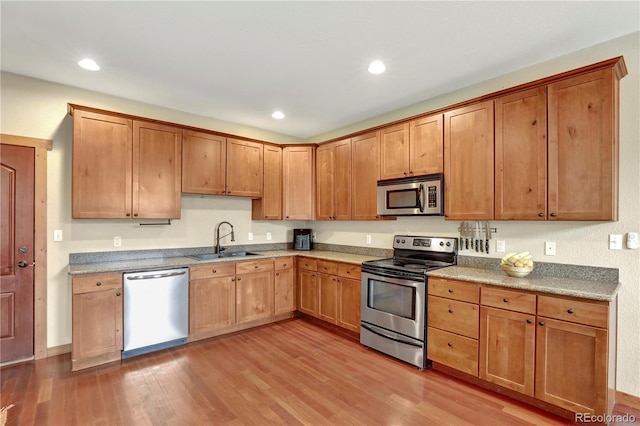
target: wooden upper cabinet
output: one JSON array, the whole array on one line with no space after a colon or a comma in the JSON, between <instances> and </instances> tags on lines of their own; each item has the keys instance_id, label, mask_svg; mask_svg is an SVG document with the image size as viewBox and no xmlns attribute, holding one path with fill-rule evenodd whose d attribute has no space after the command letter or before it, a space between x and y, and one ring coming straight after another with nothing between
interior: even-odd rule
<instances>
[{"instance_id":1,"label":"wooden upper cabinet","mask_svg":"<svg viewBox=\"0 0 640 426\"><path fill-rule=\"evenodd\" d=\"M175 127L75 109L74 114L73 169L73 218L180 218L182 130Z\"/></svg>"},{"instance_id":2,"label":"wooden upper cabinet","mask_svg":"<svg viewBox=\"0 0 640 426\"><path fill-rule=\"evenodd\" d=\"M547 143L546 132L547 126L546 87L539 87L498 98L495 102L495 220L545 220L547 215L547 183L546 179L547 163Z\"/></svg>"},{"instance_id":3,"label":"wooden upper cabinet","mask_svg":"<svg viewBox=\"0 0 640 426\"><path fill-rule=\"evenodd\" d=\"M182 153L182 193L188 193L218 195L226 194L226 138L213 134L190 131L184 131Z\"/></svg>"},{"instance_id":4,"label":"wooden upper cabinet","mask_svg":"<svg viewBox=\"0 0 640 426\"><path fill-rule=\"evenodd\" d=\"M283 199L284 219L293 220L312 220L314 217L314 203L315 199L314 182L314 161L315 148L312 146L285 146L283 149Z\"/></svg>"},{"instance_id":5,"label":"wooden upper cabinet","mask_svg":"<svg viewBox=\"0 0 640 426\"><path fill-rule=\"evenodd\" d=\"M437 114L414 120L409 123L409 143L410 150L409 154L410 172L411 176L423 175L439 173L443 172L443 114Z\"/></svg>"},{"instance_id":6,"label":"wooden upper cabinet","mask_svg":"<svg viewBox=\"0 0 640 426\"><path fill-rule=\"evenodd\" d=\"M133 146L133 216L139 218L181 218L181 205L180 201L181 189L181 169L182 129L148 122L134 121Z\"/></svg>"},{"instance_id":7,"label":"wooden upper cabinet","mask_svg":"<svg viewBox=\"0 0 640 426\"><path fill-rule=\"evenodd\" d=\"M618 77L612 67L553 83L548 86L548 132L549 136L548 149L548 207L550 220L618 220L618 161L619 152L618 129Z\"/></svg>"},{"instance_id":8,"label":"wooden upper cabinet","mask_svg":"<svg viewBox=\"0 0 640 426\"><path fill-rule=\"evenodd\" d=\"M259 198L262 196L263 177L263 143L246 141L237 139L227 138L226 182L227 182L226 194L229 195Z\"/></svg>"},{"instance_id":9,"label":"wooden upper cabinet","mask_svg":"<svg viewBox=\"0 0 640 426\"><path fill-rule=\"evenodd\" d=\"M132 178L133 120L76 109L73 114L73 124L74 128L73 139L72 184L72 218L131 218L132 208Z\"/></svg>"},{"instance_id":10,"label":"wooden upper cabinet","mask_svg":"<svg viewBox=\"0 0 640 426\"><path fill-rule=\"evenodd\" d=\"M278 146L265 144L263 158L263 191L262 198L252 200L252 220L275 220L282 219L282 148Z\"/></svg>"},{"instance_id":11,"label":"wooden upper cabinet","mask_svg":"<svg viewBox=\"0 0 640 426\"><path fill-rule=\"evenodd\" d=\"M378 134L374 132L355 137L351 139L352 149L352 182L351 186L352 204L352 219L357 220L375 220L380 218L377 213L377 182L380 178L379 167L380 163Z\"/></svg>"},{"instance_id":12,"label":"wooden upper cabinet","mask_svg":"<svg viewBox=\"0 0 640 426\"><path fill-rule=\"evenodd\" d=\"M316 219L321 220L346 220L351 219L351 139L341 141L323 145L318 148L316 154L316 168L317 180L316 203L317 208Z\"/></svg>"},{"instance_id":13,"label":"wooden upper cabinet","mask_svg":"<svg viewBox=\"0 0 640 426\"><path fill-rule=\"evenodd\" d=\"M445 217L450 220L488 220L493 219L494 180L494 109L493 100L480 103L449 111L444 114L444 155L445 167L444 171L445 191Z\"/></svg>"},{"instance_id":14,"label":"wooden upper cabinet","mask_svg":"<svg viewBox=\"0 0 640 426\"><path fill-rule=\"evenodd\" d=\"M410 169L409 158L410 154L409 139L409 122L385 128L379 131L380 163L380 180L408 177L410 174Z\"/></svg>"}]
</instances>

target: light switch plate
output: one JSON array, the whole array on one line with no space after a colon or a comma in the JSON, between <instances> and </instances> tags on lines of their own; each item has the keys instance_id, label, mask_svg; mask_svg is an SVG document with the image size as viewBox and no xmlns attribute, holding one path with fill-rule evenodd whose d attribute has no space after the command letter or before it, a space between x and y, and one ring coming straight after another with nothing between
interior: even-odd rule
<instances>
[{"instance_id":1,"label":"light switch plate","mask_svg":"<svg viewBox=\"0 0 640 426\"><path fill-rule=\"evenodd\" d=\"M639 245L639 237L637 232L628 232L627 237L626 244L628 249L638 249Z\"/></svg>"},{"instance_id":2,"label":"light switch plate","mask_svg":"<svg viewBox=\"0 0 640 426\"><path fill-rule=\"evenodd\" d=\"M55 242L59 242L63 241L63 231L61 230L54 230L53 233L53 241Z\"/></svg>"},{"instance_id":3,"label":"light switch plate","mask_svg":"<svg viewBox=\"0 0 640 426\"><path fill-rule=\"evenodd\" d=\"M622 235L618 234L610 234L609 237L609 249L612 250L621 250L622 248Z\"/></svg>"}]
</instances>

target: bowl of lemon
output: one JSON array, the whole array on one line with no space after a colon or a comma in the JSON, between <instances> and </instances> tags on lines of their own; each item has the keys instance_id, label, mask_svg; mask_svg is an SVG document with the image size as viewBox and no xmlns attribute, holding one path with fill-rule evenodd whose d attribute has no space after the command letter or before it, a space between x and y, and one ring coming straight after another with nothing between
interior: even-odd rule
<instances>
[{"instance_id":1,"label":"bowl of lemon","mask_svg":"<svg viewBox=\"0 0 640 426\"><path fill-rule=\"evenodd\" d=\"M509 253L502 257L501 262L501 268L508 276L515 277L520 277L520 278L528 276L533 271L534 265L530 252L522 252L520 253Z\"/></svg>"}]
</instances>

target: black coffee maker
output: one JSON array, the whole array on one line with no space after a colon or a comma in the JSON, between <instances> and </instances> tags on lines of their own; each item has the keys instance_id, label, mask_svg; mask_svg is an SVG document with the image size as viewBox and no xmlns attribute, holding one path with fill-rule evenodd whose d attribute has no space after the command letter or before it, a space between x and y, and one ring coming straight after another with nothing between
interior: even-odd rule
<instances>
[{"instance_id":1,"label":"black coffee maker","mask_svg":"<svg viewBox=\"0 0 640 426\"><path fill-rule=\"evenodd\" d=\"M293 229L293 246L294 250L310 250L313 248L312 233L312 229Z\"/></svg>"}]
</instances>

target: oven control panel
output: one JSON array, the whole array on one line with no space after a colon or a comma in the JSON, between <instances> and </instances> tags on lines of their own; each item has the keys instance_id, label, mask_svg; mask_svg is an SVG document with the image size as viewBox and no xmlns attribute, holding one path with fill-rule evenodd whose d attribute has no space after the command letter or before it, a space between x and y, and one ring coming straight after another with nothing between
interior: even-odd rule
<instances>
[{"instance_id":1,"label":"oven control panel","mask_svg":"<svg viewBox=\"0 0 640 426\"><path fill-rule=\"evenodd\" d=\"M417 236L395 235L393 245L394 249L430 251L454 253L456 250L456 246L457 238L427 237Z\"/></svg>"}]
</instances>

